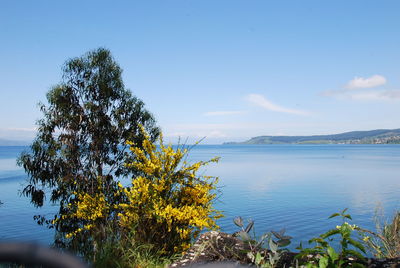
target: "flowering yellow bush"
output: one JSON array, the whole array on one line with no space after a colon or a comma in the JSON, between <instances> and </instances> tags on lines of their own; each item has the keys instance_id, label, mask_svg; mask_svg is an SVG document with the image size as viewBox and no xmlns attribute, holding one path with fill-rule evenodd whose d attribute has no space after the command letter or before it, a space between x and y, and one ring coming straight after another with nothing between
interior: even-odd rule
<instances>
[{"instance_id":1,"label":"flowering yellow bush","mask_svg":"<svg viewBox=\"0 0 400 268\"><path fill-rule=\"evenodd\" d=\"M125 165L133 170L139 175L133 178L131 187L124 187L121 183L114 199L120 201L111 205L104 196L104 189L99 188L99 192L95 194L80 193L76 194L76 202L69 206L72 212L68 216L84 221L83 226L67 234L67 238L74 237L77 233L92 229L100 220L116 218L120 233L132 233L137 243L150 244L154 246L156 250L168 254L185 251L189 246L191 241L196 238L203 229L217 229L216 220L223 216L220 212L213 208L212 204L216 197L216 192L217 177L197 175L201 167L213 162L218 162L219 158L214 158L206 162L202 161L192 164L186 161L188 149L181 146L175 149L170 145L165 147L161 134L159 140L160 144L158 148L155 144L151 142L149 137L142 128L142 133L145 137L142 144L137 145L128 141L134 161ZM118 217L110 217L114 214Z\"/></svg>"},{"instance_id":2,"label":"flowering yellow bush","mask_svg":"<svg viewBox=\"0 0 400 268\"><path fill-rule=\"evenodd\" d=\"M71 232L66 234L66 238L70 238L85 230L89 230L96 226L98 221L106 219L110 210L110 206L107 202L104 193L96 193L92 195L86 193L76 193L76 202L72 203L68 205L72 212L67 216L69 218L74 218L82 221L83 226L76 229ZM67 217L65 215L60 219L64 219ZM60 220L59 218L54 221Z\"/></svg>"},{"instance_id":3,"label":"flowering yellow bush","mask_svg":"<svg viewBox=\"0 0 400 268\"><path fill-rule=\"evenodd\" d=\"M212 207L212 203L216 197L215 193L217 178L209 176L202 176L196 175L200 168L212 162L217 162L219 158L214 158L206 162L201 161L190 165L185 159L189 150L182 148L173 149L171 145L165 147L161 134L159 149L149 141L149 136L145 138L142 145L143 149L130 142L130 150L135 157L135 161L126 165L140 172L141 176L132 179L132 187L119 187L127 198L127 202L119 205L121 210L119 217L121 226L130 229L134 224L137 240L157 245L163 251L167 253L184 251L188 248L191 239L195 239L203 228L212 229L218 228L215 221L223 215Z\"/></svg>"}]
</instances>

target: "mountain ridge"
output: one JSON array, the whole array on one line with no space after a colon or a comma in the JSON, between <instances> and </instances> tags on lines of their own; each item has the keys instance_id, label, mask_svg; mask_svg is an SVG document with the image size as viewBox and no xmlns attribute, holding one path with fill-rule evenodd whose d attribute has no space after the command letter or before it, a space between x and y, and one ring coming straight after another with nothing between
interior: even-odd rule
<instances>
[{"instance_id":1,"label":"mountain ridge","mask_svg":"<svg viewBox=\"0 0 400 268\"><path fill-rule=\"evenodd\" d=\"M364 131L353 131L336 134L322 135L298 136L260 136L254 137L246 141L242 142L226 142L223 144L387 144L400 143L400 128L398 129L379 129Z\"/></svg>"}]
</instances>

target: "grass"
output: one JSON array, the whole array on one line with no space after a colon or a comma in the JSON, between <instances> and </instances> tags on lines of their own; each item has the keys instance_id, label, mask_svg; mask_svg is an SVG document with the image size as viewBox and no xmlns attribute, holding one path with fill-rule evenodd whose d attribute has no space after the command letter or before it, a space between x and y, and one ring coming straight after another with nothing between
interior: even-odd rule
<instances>
[{"instance_id":1,"label":"grass","mask_svg":"<svg viewBox=\"0 0 400 268\"><path fill-rule=\"evenodd\" d=\"M384 220L383 214L379 208L376 213L375 220L376 232L366 230L362 230L365 243L373 255L377 258L400 258L400 213L398 210L393 217L389 222ZM365 235L366 233L371 236Z\"/></svg>"},{"instance_id":2,"label":"grass","mask_svg":"<svg viewBox=\"0 0 400 268\"><path fill-rule=\"evenodd\" d=\"M140 268L144 267L155 268L162 268L167 266L180 257L180 255L172 256L166 256L159 252L155 251L153 246L149 244L139 244L132 238L134 234L128 234L124 237L111 237L102 243L100 248L98 250L97 256L93 261L92 265L95 267L112 267Z\"/></svg>"}]
</instances>

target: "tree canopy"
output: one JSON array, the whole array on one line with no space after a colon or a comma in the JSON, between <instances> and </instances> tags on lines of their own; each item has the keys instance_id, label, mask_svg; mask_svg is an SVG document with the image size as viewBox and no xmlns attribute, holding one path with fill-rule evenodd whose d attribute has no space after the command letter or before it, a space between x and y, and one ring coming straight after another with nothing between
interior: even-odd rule
<instances>
[{"instance_id":1,"label":"tree canopy","mask_svg":"<svg viewBox=\"0 0 400 268\"><path fill-rule=\"evenodd\" d=\"M44 117L37 121L38 130L37 135L29 150L21 154L17 163L24 168L28 175L27 183L22 192L26 196L31 198L31 202L36 206L43 206L45 199L49 197L52 202L60 205L59 213L54 217L61 217L68 213L68 206L76 197L75 192L85 192L89 194L95 194L100 188L105 189L111 198L117 188L117 177L125 175L134 174L134 170L128 168L123 164L130 161L126 141L142 144L143 136L139 130L142 125L153 141L157 138L160 132L151 113L144 108L144 103L133 95L125 88L121 75L122 71L107 49L100 48L89 52L82 56L68 60L63 67L63 73L61 82L53 87L47 94L47 104L39 104ZM48 218L38 217L40 224L45 221L49 224L53 223L57 229L63 229Z\"/></svg>"}]
</instances>

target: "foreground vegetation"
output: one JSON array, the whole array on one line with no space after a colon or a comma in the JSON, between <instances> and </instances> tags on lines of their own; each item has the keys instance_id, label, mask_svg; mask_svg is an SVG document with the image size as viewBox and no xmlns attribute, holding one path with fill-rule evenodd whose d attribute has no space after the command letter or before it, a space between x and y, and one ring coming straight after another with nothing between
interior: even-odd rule
<instances>
[{"instance_id":1,"label":"foreground vegetation","mask_svg":"<svg viewBox=\"0 0 400 268\"><path fill-rule=\"evenodd\" d=\"M286 248L291 242L292 237L285 234L285 230L269 232L257 237L254 231L254 221L250 220L248 224L244 224L243 219L239 217L234 219L234 223L241 229L232 235L221 233L209 233L206 239L200 242L201 246L197 246L206 257L190 260L195 262L215 260L240 262L264 268L277 267L316 267L320 268L329 267L397 267L400 263L400 253L398 249L399 233L394 236L394 232L398 231L399 217L398 212L390 223L385 223L381 231L373 232L349 223L352 219L346 208L339 213L335 213L328 218L341 218L340 224L317 237L310 239L308 243L310 247L300 244L296 252L291 252ZM370 247L371 235L377 238L374 245ZM367 258L368 253L373 256L378 259Z\"/></svg>"},{"instance_id":2,"label":"foreground vegetation","mask_svg":"<svg viewBox=\"0 0 400 268\"><path fill-rule=\"evenodd\" d=\"M131 151L134 156L134 161L126 164L135 168L141 175L133 178L130 186L123 186L120 182L116 198L123 200L117 204L112 204L105 196L106 189L99 187L99 192L93 196L86 193L76 193L75 202L69 204L71 213L62 218L57 218L57 222L70 219L80 221L82 225L65 236L72 240L78 237L89 237L93 238L92 250L94 255L90 258L95 261L99 259L98 245L103 244L104 240L118 241L119 246L126 249L121 258L126 258L128 254L156 253L160 258L173 256L187 250L190 246L191 241L195 240L203 229L218 229L215 220L222 216L220 212L214 209L212 204L216 196L216 177L197 175L200 168L212 162L218 162L218 157L209 161L190 164L184 160L189 149L180 147L173 149L171 145L165 146L160 135L159 149L150 141L150 137L143 132L145 138L141 147L129 142ZM104 223L108 224L112 223L107 233L104 228ZM115 217L114 221L105 220Z\"/></svg>"}]
</instances>

